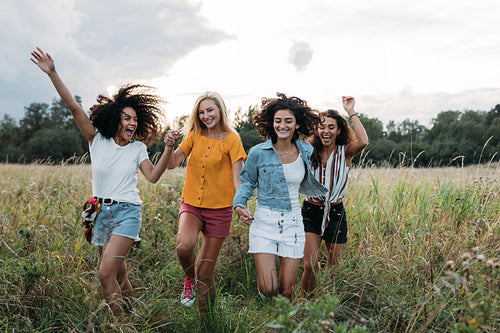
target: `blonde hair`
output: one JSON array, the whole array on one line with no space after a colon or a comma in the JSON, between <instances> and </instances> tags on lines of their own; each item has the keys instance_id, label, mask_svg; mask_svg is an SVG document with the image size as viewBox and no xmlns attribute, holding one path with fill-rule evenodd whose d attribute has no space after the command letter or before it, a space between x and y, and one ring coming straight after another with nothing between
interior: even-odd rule
<instances>
[{"instance_id":1,"label":"blonde hair","mask_svg":"<svg viewBox=\"0 0 500 333\"><path fill-rule=\"evenodd\" d=\"M214 101L218 108L220 112L220 124L223 130L230 132L236 132L230 123L229 118L228 111L225 104L223 99L217 92L211 91L207 91L200 95L195 102L192 112L189 117L185 125L182 130L184 136L187 136L192 129L196 133L202 130L205 126L199 118L199 106L202 101L206 99L210 99Z\"/></svg>"}]
</instances>

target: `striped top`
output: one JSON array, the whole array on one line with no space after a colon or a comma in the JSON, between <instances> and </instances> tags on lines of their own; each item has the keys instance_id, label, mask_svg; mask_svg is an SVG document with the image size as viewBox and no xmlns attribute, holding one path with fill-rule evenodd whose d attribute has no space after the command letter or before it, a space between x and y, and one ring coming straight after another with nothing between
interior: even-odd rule
<instances>
[{"instance_id":1,"label":"striped top","mask_svg":"<svg viewBox=\"0 0 500 333\"><path fill-rule=\"evenodd\" d=\"M343 198L346 192L348 184L348 173L350 168L347 166L344 151L345 145L340 146L336 146L329 157L327 161L326 165L321 164L318 168L314 169L313 173L316 179L329 190L327 195L319 197L308 197L306 200L314 204L324 205L325 207L320 236L324 233L329 221L329 212L330 204L334 203Z\"/></svg>"}]
</instances>

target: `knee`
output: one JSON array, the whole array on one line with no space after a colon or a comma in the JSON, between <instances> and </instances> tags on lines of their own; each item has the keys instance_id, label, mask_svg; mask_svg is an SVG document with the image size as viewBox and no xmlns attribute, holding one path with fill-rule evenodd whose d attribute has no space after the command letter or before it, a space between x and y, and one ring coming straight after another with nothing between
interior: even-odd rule
<instances>
[{"instance_id":1,"label":"knee","mask_svg":"<svg viewBox=\"0 0 500 333\"><path fill-rule=\"evenodd\" d=\"M278 291L278 286L259 286L258 289L259 294L262 298L267 297L272 297L276 295Z\"/></svg>"},{"instance_id":2,"label":"knee","mask_svg":"<svg viewBox=\"0 0 500 333\"><path fill-rule=\"evenodd\" d=\"M308 274L312 274L313 272L317 271L319 267L319 263L313 259L305 259L304 262L304 273Z\"/></svg>"},{"instance_id":3,"label":"knee","mask_svg":"<svg viewBox=\"0 0 500 333\"><path fill-rule=\"evenodd\" d=\"M183 258L189 257L193 255L194 253L195 244L193 244L187 241L182 239L178 239L177 241L176 250L178 257Z\"/></svg>"},{"instance_id":4,"label":"knee","mask_svg":"<svg viewBox=\"0 0 500 333\"><path fill-rule=\"evenodd\" d=\"M292 300L294 296L294 293L293 288L286 288L280 291L281 295L289 299L290 300Z\"/></svg>"},{"instance_id":5,"label":"knee","mask_svg":"<svg viewBox=\"0 0 500 333\"><path fill-rule=\"evenodd\" d=\"M284 290L281 292L281 296L282 294L284 298L285 297L289 299L292 299L293 298L293 294L291 290Z\"/></svg>"},{"instance_id":6,"label":"knee","mask_svg":"<svg viewBox=\"0 0 500 333\"><path fill-rule=\"evenodd\" d=\"M263 290L259 289L258 289L260 297L264 299L268 297L272 297L276 295L277 293L277 291L272 289L273 288L263 288Z\"/></svg>"},{"instance_id":7,"label":"knee","mask_svg":"<svg viewBox=\"0 0 500 333\"><path fill-rule=\"evenodd\" d=\"M113 272L105 266L101 266L99 269L98 274L99 282L100 280L101 284L105 284L111 280L116 279L116 274L113 274Z\"/></svg>"}]
</instances>

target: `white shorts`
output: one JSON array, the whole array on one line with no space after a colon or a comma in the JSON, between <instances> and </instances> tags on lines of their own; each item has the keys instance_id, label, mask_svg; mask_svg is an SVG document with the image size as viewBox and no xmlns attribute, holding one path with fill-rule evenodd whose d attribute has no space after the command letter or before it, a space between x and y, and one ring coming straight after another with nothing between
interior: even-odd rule
<instances>
[{"instance_id":1,"label":"white shorts","mask_svg":"<svg viewBox=\"0 0 500 333\"><path fill-rule=\"evenodd\" d=\"M265 207L261 207L257 206L253 222L250 226L249 231L249 253L268 253L283 257L298 259L303 258L304 247L305 243L305 234L300 207L289 212L273 211Z\"/></svg>"}]
</instances>

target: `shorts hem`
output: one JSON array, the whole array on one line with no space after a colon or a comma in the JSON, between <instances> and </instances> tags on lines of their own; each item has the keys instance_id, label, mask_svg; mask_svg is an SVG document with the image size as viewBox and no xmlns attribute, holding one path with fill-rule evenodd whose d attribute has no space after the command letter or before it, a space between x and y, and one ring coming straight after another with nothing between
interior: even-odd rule
<instances>
[{"instance_id":1,"label":"shorts hem","mask_svg":"<svg viewBox=\"0 0 500 333\"><path fill-rule=\"evenodd\" d=\"M232 234L226 235L228 236L214 235L210 235L206 233L202 230L201 229L202 234L207 237L216 238L226 238L230 236Z\"/></svg>"},{"instance_id":2,"label":"shorts hem","mask_svg":"<svg viewBox=\"0 0 500 333\"><path fill-rule=\"evenodd\" d=\"M123 237L127 238L132 239L135 241L139 241L142 239L139 237L133 237L131 236L118 233L112 233L111 236L114 235Z\"/></svg>"},{"instance_id":3,"label":"shorts hem","mask_svg":"<svg viewBox=\"0 0 500 333\"><path fill-rule=\"evenodd\" d=\"M305 256L303 254L299 257L288 256L286 255L281 255L279 254L266 251L257 251L251 252L253 251L248 251L248 253L253 254L259 254L257 253L268 254L275 255L279 257L285 258L296 259L301 259Z\"/></svg>"}]
</instances>

